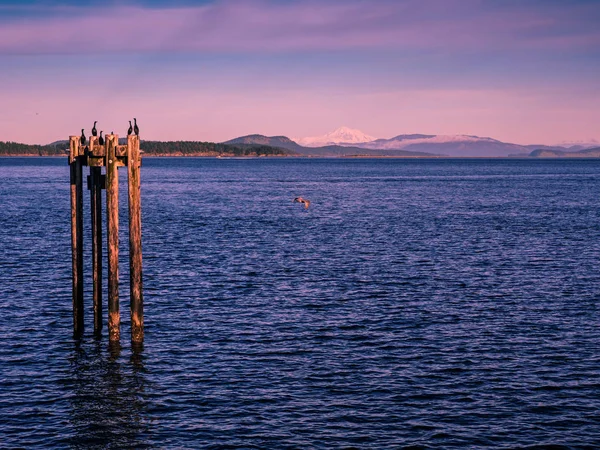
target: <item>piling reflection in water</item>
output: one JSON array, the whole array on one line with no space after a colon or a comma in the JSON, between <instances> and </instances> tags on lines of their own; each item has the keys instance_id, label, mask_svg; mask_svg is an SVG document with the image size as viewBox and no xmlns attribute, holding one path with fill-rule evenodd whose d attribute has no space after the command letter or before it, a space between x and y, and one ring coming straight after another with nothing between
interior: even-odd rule
<instances>
[{"instance_id":1,"label":"piling reflection in water","mask_svg":"<svg viewBox=\"0 0 600 450\"><path fill-rule=\"evenodd\" d=\"M106 343L101 341L86 342L75 341L70 362L73 382L70 403L70 424L75 432L69 445L74 448L148 448L148 428L145 413L147 405L144 399L145 383L144 375L143 346L138 346L132 349L129 361L125 359L119 342L112 342L106 348Z\"/></svg>"}]
</instances>

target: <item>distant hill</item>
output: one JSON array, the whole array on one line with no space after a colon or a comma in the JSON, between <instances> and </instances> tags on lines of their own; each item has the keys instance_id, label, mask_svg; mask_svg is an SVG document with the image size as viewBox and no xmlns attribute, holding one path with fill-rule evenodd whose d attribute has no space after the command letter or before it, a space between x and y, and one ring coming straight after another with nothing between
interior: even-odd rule
<instances>
[{"instance_id":1,"label":"distant hill","mask_svg":"<svg viewBox=\"0 0 600 450\"><path fill-rule=\"evenodd\" d=\"M360 147L393 150L402 150L432 153L434 154L455 157L502 157L520 155L526 156L532 150L524 146L515 144L505 143L491 138L465 135L435 135L411 134L409 135L401 135L388 139L380 139L359 145Z\"/></svg>"},{"instance_id":2,"label":"distant hill","mask_svg":"<svg viewBox=\"0 0 600 450\"><path fill-rule=\"evenodd\" d=\"M598 148L593 148L576 151L565 151L550 149L537 149L531 152L528 156L539 158L595 158L600 157L600 147L596 147Z\"/></svg>"},{"instance_id":3,"label":"distant hill","mask_svg":"<svg viewBox=\"0 0 600 450\"><path fill-rule=\"evenodd\" d=\"M308 147L302 146L284 136L280 136L268 137L263 135L256 134L239 137L225 142L222 144L231 145L238 145L242 144L251 145L266 145L284 148L302 155L327 157L340 156L383 156L406 157L419 157L434 156L433 154L423 152L404 150L395 150L375 149L365 148L357 146L335 145L329 145L317 147Z\"/></svg>"},{"instance_id":4,"label":"distant hill","mask_svg":"<svg viewBox=\"0 0 600 450\"><path fill-rule=\"evenodd\" d=\"M231 145L244 144L259 145L263 145L287 149L301 154L303 147L288 138L284 136L277 136L269 137L258 134L254 134L236 138L225 142L222 144Z\"/></svg>"},{"instance_id":5,"label":"distant hill","mask_svg":"<svg viewBox=\"0 0 600 450\"><path fill-rule=\"evenodd\" d=\"M46 145L54 146L58 147L59 146L63 146L61 147L68 148L69 146L69 140L58 140Z\"/></svg>"},{"instance_id":6,"label":"distant hill","mask_svg":"<svg viewBox=\"0 0 600 450\"><path fill-rule=\"evenodd\" d=\"M407 151L422 152L453 157L503 157L528 156L532 150L543 149L551 151L556 150L566 152L577 151L581 148L567 148L556 146L532 145L522 145L504 142L491 138L466 135L434 135L413 134L409 135L400 135L390 139L378 139L374 141L356 145L363 148L372 148L392 150L402 149Z\"/></svg>"}]
</instances>

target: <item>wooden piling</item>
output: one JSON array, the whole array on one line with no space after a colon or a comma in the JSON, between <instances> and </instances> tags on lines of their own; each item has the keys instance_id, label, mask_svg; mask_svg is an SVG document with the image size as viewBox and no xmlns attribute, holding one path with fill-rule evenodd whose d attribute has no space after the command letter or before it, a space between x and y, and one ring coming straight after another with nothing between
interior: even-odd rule
<instances>
[{"instance_id":1,"label":"wooden piling","mask_svg":"<svg viewBox=\"0 0 600 450\"><path fill-rule=\"evenodd\" d=\"M74 336L81 337L84 328L83 269L83 166L89 166L88 188L90 193L92 248L92 261L94 332L97 337L101 336L103 307L102 300L102 189L106 189L106 220L108 283L108 324L109 344L115 348L120 348L119 261L119 188L118 167L128 166L130 282L130 297L132 349L142 349L144 336L141 231L141 211L140 184L141 153L139 136L128 136L127 145L119 145L118 136L111 134L106 136L104 145L99 145L99 137L90 135L88 146L82 145L79 136L71 136L69 153L71 196L72 263L73 277L73 306ZM106 175L102 174L102 166L106 167Z\"/></svg>"},{"instance_id":2,"label":"wooden piling","mask_svg":"<svg viewBox=\"0 0 600 450\"><path fill-rule=\"evenodd\" d=\"M100 335L102 328L102 193L101 195L102 182L101 167L90 167L90 195L91 217L92 245L92 267L93 289L94 332L96 335Z\"/></svg>"},{"instance_id":3,"label":"wooden piling","mask_svg":"<svg viewBox=\"0 0 600 450\"><path fill-rule=\"evenodd\" d=\"M119 247L119 200L118 189L119 185L118 174L118 162L116 156L116 150L118 143L118 135L108 135L106 138L106 168L107 236L108 276L108 318L109 340L120 340L120 334L119 287L119 269L118 265Z\"/></svg>"},{"instance_id":4,"label":"wooden piling","mask_svg":"<svg viewBox=\"0 0 600 450\"><path fill-rule=\"evenodd\" d=\"M131 321L131 336L132 342L142 343L144 336L143 319L142 263L141 220L140 175L141 160L140 153L140 143L139 136L135 135L128 135L127 151L129 210L129 247L130 269L130 299Z\"/></svg>"},{"instance_id":5,"label":"wooden piling","mask_svg":"<svg viewBox=\"0 0 600 450\"><path fill-rule=\"evenodd\" d=\"M84 326L83 285L83 198L82 175L82 158L80 154L80 145L79 136L70 136L70 153L69 157L70 169L71 220L72 267L72 282L73 318L74 334L77 338L83 334Z\"/></svg>"}]
</instances>

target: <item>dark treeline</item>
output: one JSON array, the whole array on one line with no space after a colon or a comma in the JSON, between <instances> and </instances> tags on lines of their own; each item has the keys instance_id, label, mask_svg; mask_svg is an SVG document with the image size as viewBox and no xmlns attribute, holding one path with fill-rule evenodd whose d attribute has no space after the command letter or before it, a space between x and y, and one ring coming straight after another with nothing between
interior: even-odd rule
<instances>
[{"instance_id":1,"label":"dark treeline","mask_svg":"<svg viewBox=\"0 0 600 450\"><path fill-rule=\"evenodd\" d=\"M295 153L285 149L263 145L245 144L237 144L233 145L208 142L186 141L173 141L169 142L155 141L141 141L141 148L146 156L278 156L291 155ZM42 146L0 141L0 156L66 156L69 146L68 142ZM121 143L127 143L124 139Z\"/></svg>"},{"instance_id":2,"label":"dark treeline","mask_svg":"<svg viewBox=\"0 0 600 450\"><path fill-rule=\"evenodd\" d=\"M54 146L56 145L31 145L12 142L4 142L0 141L0 156L50 156L65 155L64 149L66 147L62 145Z\"/></svg>"},{"instance_id":3,"label":"dark treeline","mask_svg":"<svg viewBox=\"0 0 600 450\"><path fill-rule=\"evenodd\" d=\"M240 144L233 145L209 142L185 141L172 141L168 142L156 141L141 141L141 147L145 155L168 156L280 156L294 154L288 150L264 145Z\"/></svg>"}]
</instances>

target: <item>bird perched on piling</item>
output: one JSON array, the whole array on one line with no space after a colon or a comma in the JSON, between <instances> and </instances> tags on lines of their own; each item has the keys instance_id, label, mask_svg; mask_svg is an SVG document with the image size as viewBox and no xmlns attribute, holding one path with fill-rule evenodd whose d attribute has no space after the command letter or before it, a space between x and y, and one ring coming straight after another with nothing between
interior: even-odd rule
<instances>
[{"instance_id":1,"label":"bird perched on piling","mask_svg":"<svg viewBox=\"0 0 600 450\"><path fill-rule=\"evenodd\" d=\"M301 197L297 197L293 199L294 204L296 202L304 204L305 209L309 209L308 208L310 205L310 200L306 199L304 199Z\"/></svg>"},{"instance_id":2,"label":"bird perched on piling","mask_svg":"<svg viewBox=\"0 0 600 450\"><path fill-rule=\"evenodd\" d=\"M92 130L91 129L92 136L97 136L97 132L96 125L97 121L94 121L94 124Z\"/></svg>"},{"instance_id":3,"label":"bird perched on piling","mask_svg":"<svg viewBox=\"0 0 600 450\"><path fill-rule=\"evenodd\" d=\"M86 137L84 133L84 129L81 130L81 135L80 139L81 145L85 145L86 143Z\"/></svg>"},{"instance_id":4,"label":"bird perched on piling","mask_svg":"<svg viewBox=\"0 0 600 450\"><path fill-rule=\"evenodd\" d=\"M127 133L128 136L132 134L133 130L131 121L129 121L129 127Z\"/></svg>"},{"instance_id":5,"label":"bird perched on piling","mask_svg":"<svg viewBox=\"0 0 600 450\"><path fill-rule=\"evenodd\" d=\"M137 124L136 118L134 118L134 132L136 136L139 136L139 128Z\"/></svg>"},{"instance_id":6,"label":"bird perched on piling","mask_svg":"<svg viewBox=\"0 0 600 450\"><path fill-rule=\"evenodd\" d=\"M103 131L101 129L100 134L98 141L99 145L104 145L105 141L102 135Z\"/></svg>"}]
</instances>

